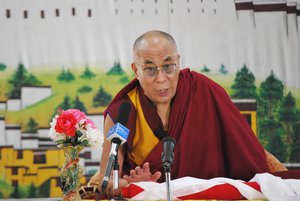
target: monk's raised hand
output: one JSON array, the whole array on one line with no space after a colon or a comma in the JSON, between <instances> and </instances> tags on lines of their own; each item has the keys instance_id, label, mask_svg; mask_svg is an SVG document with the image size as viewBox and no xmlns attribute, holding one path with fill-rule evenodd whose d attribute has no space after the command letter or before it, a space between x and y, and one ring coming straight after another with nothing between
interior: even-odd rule
<instances>
[{"instance_id":1,"label":"monk's raised hand","mask_svg":"<svg viewBox=\"0 0 300 201\"><path fill-rule=\"evenodd\" d=\"M145 163L144 163L142 168L139 166L138 166L133 170L130 171L130 175L124 175L123 178L124 179L128 181L129 183L133 182L148 181L157 181L161 176L161 172L158 171L153 174L151 174L150 169L149 163L147 162Z\"/></svg>"}]
</instances>

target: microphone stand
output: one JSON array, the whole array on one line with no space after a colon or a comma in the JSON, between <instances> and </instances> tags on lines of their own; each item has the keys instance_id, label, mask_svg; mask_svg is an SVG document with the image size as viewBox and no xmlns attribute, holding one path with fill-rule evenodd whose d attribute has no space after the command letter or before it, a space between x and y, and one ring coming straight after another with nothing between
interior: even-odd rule
<instances>
[{"instance_id":1,"label":"microphone stand","mask_svg":"<svg viewBox=\"0 0 300 201\"><path fill-rule=\"evenodd\" d=\"M125 200L121 197L120 193L119 188L119 168L118 157L116 154L114 162L113 175L113 196L115 196L111 199L114 200Z\"/></svg>"},{"instance_id":2,"label":"microphone stand","mask_svg":"<svg viewBox=\"0 0 300 201\"><path fill-rule=\"evenodd\" d=\"M165 169L166 186L167 194L167 201L171 201L171 193L170 182L171 180L170 169Z\"/></svg>"},{"instance_id":3,"label":"microphone stand","mask_svg":"<svg viewBox=\"0 0 300 201\"><path fill-rule=\"evenodd\" d=\"M171 164L167 162L163 163L164 172L165 172L166 185L167 201L171 201L171 189L170 185L171 177Z\"/></svg>"},{"instance_id":4,"label":"microphone stand","mask_svg":"<svg viewBox=\"0 0 300 201\"><path fill-rule=\"evenodd\" d=\"M171 168L174 156L174 151L173 153L174 147L176 142L175 139L170 136L168 136L163 139L163 146L162 161L162 165L165 172L166 186L167 200L170 201L171 201L171 190L170 186L171 176Z\"/></svg>"}]
</instances>

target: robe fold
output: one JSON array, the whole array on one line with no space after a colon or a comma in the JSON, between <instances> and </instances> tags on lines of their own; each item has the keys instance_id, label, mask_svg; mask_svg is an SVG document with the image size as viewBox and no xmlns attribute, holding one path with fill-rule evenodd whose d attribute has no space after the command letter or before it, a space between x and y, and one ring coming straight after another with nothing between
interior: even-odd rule
<instances>
[{"instance_id":1,"label":"robe fold","mask_svg":"<svg viewBox=\"0 0 300 201\"><path fill-rule=\"evenodd\" d=\"M236 107L232 102L223 88L205 76L199 73L190 71L189 69L184 69L180 71L176 94L172 100L169 121L169 126L167 132L163 130L163 125L157 112L155 106L145 95L137 79L135 79L122 89L115 97L104 113L109 116L116 122L120 105L125 101L129 102L132 108L130 114L128 122L126 126L130 131L129 137L125 145L126 151L122 174L128 174L130 170L146 162L150 162L150 169L152 173L159 171L163 172L161 156L162 152L162 140L164 136L168 135L173 137L176 141L174 152L174 159L171 174L172 179L188 176L205 179L210 179L216 177L226 177L236 179L249 180L257 173L269 172L264 151L257 138L244 118ZM160 182L164 181L164 174L161 175Z\"/></svg>"}]
</instances>

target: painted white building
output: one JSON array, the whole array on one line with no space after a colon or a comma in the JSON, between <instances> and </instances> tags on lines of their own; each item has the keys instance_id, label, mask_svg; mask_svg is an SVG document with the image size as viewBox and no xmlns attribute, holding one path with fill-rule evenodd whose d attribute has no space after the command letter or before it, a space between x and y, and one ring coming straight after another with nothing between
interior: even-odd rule
<instances>
[{"instance_id":1,"label":"painted white building","mask_svg":"<svg viewBox=\"0 0 300 201\"><path fill-rule=\"evenodd\" d=\"M21 88L21 109L23 109L29 106L33 105L42 100L52 95L52 88L47 86L39 86L31 87L27 86Z\"/></svg>"},{"instance_id":2,"label":"painted white building","mask_svg":"<svg viewBox=\"0 0 300 201\"><path fill-rule=\"evenodd\" d=\"M5 124L5 120L4 116L1 116L0 114L0 146L2 145L6 145L6 141L7 141L6 137Z\"/></svg>"},{"instance_id":3,"label":"painted white building","mask_svg":"<svg viewBox=\"0 0 300 201\"><path fill-rule=\"evenodd\" d=\"M56 146L54 142L52 141L48 135L49 133L49 128L40 128L39 130L38 128L38 133L37 133L39 141L39 147L44 147L42 148L50 147L54 147Z\"/></svg>"},{"instance_id":4,"label":"painted white building","mask_svg":"<svg viewBox=\"0 0 300 201\"><path fill-rule=\"evenodd\" d=\"M21 100L19 99L11 99L7 100L7 110L12 111L16 111L21 110Z\"/></svg>"},{"instance_id":5,"label":"painted white building","mask_svg":"<svg viewBox=\"0 0 300 201\"><path fill-rule=\"evenodd\" d=\"M57 149L56 144L52 141L48 135L49 133L49 128L39 128L37 133L21 133L21 125L9 125L5 123L5 118L2 116L0 116L0 147L14 146L13 148L21 151L24 150L34 150L34 156L36 157L45 155L45 150L52 149ZM85 147L83 151L80 154L80 164L84 170L86 174L90 171L94 171L98 169L102 152L102 149L99 150L90 148L91 147ZM103 121L103 115L89 115L88 117L96 123ZM95 125L99 128L99 124Z\"/></svg>"},{"instance_id":6,"label":"painted white building","mask_svg":"<svg viewBox=\"0 0 300 201\"><path fill-rule=\"evenodd\" d=\"M6 103L8 102L4 101L0 101L0 111L5 111L6 109Z\"/></svg>"},{"instance_id":7,"label":"painted white building","mask_svg":"<svg viewBox=\"0 0 300 201\"><path fill-rule=\"evenodd\" d=\"M51 96L52 92L52 88L48 86L25 86L21 88L21 99L7 99L7 108L4 108L10 111L17 111L25 108L29 106L37 103L50 96ZM1 107L4 107L6 106L2 104Z\"/></svg>"},{"instance_id":8,"label":"painted white building","mask_svg":"<svg viewBox=\"0 0 300 201\"><path fill-rule=\"evenodd\" d=\"M21 140L21 148L24 149L35 149L39 148L39 141L38 134L34 133L22 133Z\"/></svg>"},{"instance_id":9,"label":"painted white building","mask_svg":"<svg viewBox=\"0 0 300 201\"><path fill-rule=\"evenodd\" d=\"M21 129L20 125L8 125L6 124L5 128L5 132L6 138L5 136L6 141L6 145L13 145L13 148L16 149L20 149L21 147Z\"/></svg>"}]
</instances>

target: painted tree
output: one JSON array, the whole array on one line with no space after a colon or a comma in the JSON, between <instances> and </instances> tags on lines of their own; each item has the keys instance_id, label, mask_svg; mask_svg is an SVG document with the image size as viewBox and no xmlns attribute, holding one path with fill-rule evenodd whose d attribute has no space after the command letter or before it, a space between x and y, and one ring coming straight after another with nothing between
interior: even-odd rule
<instances>
[{"instance_id":1,"label":"painted tree","mask_svg":"<svg viewBox=\"0 0 300 201\"><path fill-rule=\"evenodd\" d=\"M283 131L281 127L281 124L278 119L278 109L282 99L283 95L283 91L284 87L282 82L275 76L273 72L271 72L270 76L267 77L265 81L261 83L260 87L260 91L258 100L258 118L259 138L264 147L273 154L280 160L284 162L287 156L286 149L286 145L283 139Z\"/></svg>"},{"instance_id":2,"label":"painted tree","mask_svg":"<svg viewBox=\"0 0 300 201\"><path fill-rule=\"evenodd\" d=\"M108 92L107 93L101 85L100 87L97 94L94 96L93 101L93 106L95 107L102 106L106 106L111 102L112 98L112 97Z\"/></svg>"},{"instance_id":3,"label":"painted tree","mask_svg":"<svg viewBox=\"0 0 300 201\"><path fill-rule=\"evenodd\" d=\"M0 64L0 71L4 71L7 67L5 64L1 63Z\"/></svg>"},{"instance_id":4,"label":"painted tree","mask_svg":"<svg viewBox=\"0 0 300 201\"><path fill-rule=\"evenodd\" d=\"M63 102L60 104L58 108L60 108L64 110L66 110L72 108L70 98L67 94L64 98Z\"/></svg>"},{"instance_id":5,"label":"painted tree","mask_svg":"<svg viewBox=\"0 0 300 201\"><path fill-rule=\"evenodd\" d=\"M236 74L236 76L233 84L231 87L233 90L233 94L230 96L233 98L247 99L248 98L256 98L257 96L255 82L255 77L248 69L245 63L244 65Z\"/></svg>"},{"instance_id":6,"label":"painted tree","mask_svg":"<svg viewBox=\"0 0 300 201\"><path fill-rule=\"evenodd\" d=\"M22 194L21 196L22 193L20 192L18 187L16 186L15 186L13 191L10 195L9 197L12 198L22 198Z\"/></svg>"},{"instance_id":7,"label":"painted tree","mask_svg":"<svg viewBox=\"0 0 300 201\"><path fill-rule=\"evenodd\" d=\"M66 72L64 68L62 67L60 74L57 76L57 80L62 81L64 81L66 76Z\"/></svg>"},{"instance_id":8,"label":"painted tree","mask_svg":"<svg viewBox=\"0 0 300 201\"><path fill-rule=\"evenodd\" d=\"M96 75L96 74L91 71L87 65L84 71L80 76L82 79L86 79L89 80L97 76Z\"/></svg>"},{"instance_id":9,"label":"painted tree","mask_svg":"<svg viewBox=\"0 0 300 201\"><path fill-rule=\"evenodd\" d=\"M284 130L284 139L287 144L288 148L288 155L289 157L291 153L291 149L293 142L293 137L295 134L295 127L297 119L297 115L296 117L297 112L296 105L296 101L291 92L289 91L287 95L283 98L281 105L279 109L279 120L281 123Z\"/></svg>"},{"instance_id":10,"label":"painted tree","mask_svg":"<svg viewBox=\"0 0 300 201\"><path fill-rule=\"evenodd\" d=\"M113 66L107 73L107 75L124 75L125 73L122 68L120 64L120 62L115 62Z\"/></svg>"},{"instance_id":11,"label":"painted tree","mask_svg":"<svg viewBox=\"0 0 300 201\"><path fill-rule=\"evenodd\" d=\"M58 75L57 79L60 81L70 82L74 80L75 80L75 76L73 74L69 69L65 70L64 69L63 67L61 71L62 72Z\"/></svg>"},{"instance_id":12,"label":"painted tree","mask_svg":"<svg viewBox=\"0 0 300 201\"><path fill-rule=\"evenodd\" d=\"M228 71L225 66L224 64L221 64L219 71L221 74L227 74L228 72Z\"/></svg>"},{"instance_id":13,"label":"painted tree","mask_svg":"<svg viewBox=\"0 0 300 201\"><path fill-rule=\"evenodd\" d=\"M72 107L71 101L69 96L67 95L66 95L63 100L63 102L58 105L54 110L53 115L51 117L50 121L52 121L52 118L59 112L57 111L61 109L64 110L71 109Z\"/></svg>"},{"instance_id":14,"label":"painted tree","mask_svg":"<svg viewBox=\"0 0 300 201\"><path fill-rule=\"evenodd\" d=\"M261 83L260 88L259 108L259 117L262 118L269 118L274 117L275 113L278 111L279 105L283 97L284 91L283 92L284 87L283 83L274 75L273 71L272 71L265 81Z\"/></svg>"},{"instance_id":15,"label":"painted tree","mask_svg":"<svg viewBox=\"0 0 300 201\"><path fill-rule=\"evenodd\" d=\"M29 187L28 192L28 196L26 197L31 198L36 198L38 194L38 189L32 182L31 185Z\"/></svg>"},{"instance_id":16,"label":"painted tree","mask_svg":"<svg viewBox=\"0 0 300 201\"><path fill-rule=\"evenodd\" d=\"M88 93L92 91L94 89L92 87L85 85L83 86L77 90L79 93Z\"/></svg>"},{"instance_id":17,"label":"painted tree","mask_svg":"<svg viewBox=\"0 0 300 201\"><path fill-rule=\"evenodd\" d=\"M259 138L264 148L270 152L280 160L280 161L285 162L287 157L287 152L286 145L283 140L282 134L282 130L280 122L279 122L273 118L269 118L271 119L265 119L259 122Z\"/></svg>"},{"instance_id":18,"label":"painted tree","mask_svg":"<svg viewBox=\"0 0 300 201\"><path fill-rule=\"evenodd\" d=\"M300 123L299 116L300 118L300 113L297 114L298 121L295 126L295 131L293 135L292 136L292 140L293 142L291 148L291 153L289 158L290 160L290 162L295 162L299 163L300 161Z\"/></svg>"},{"instance_id":19,"label":"painted tree","mask_svg":"<svg viewBox=\"0 0 300 201\"><path fill-rule=\"evenodd\" d=\"M21 62L18 66L18 67L14 73L9 80L10 89L8 93L8 97L13 99L16 98L20 98L21 96L21 88L24 86L36 86L42 83L34 76L35 75L29 73L26 69L24 65Z\"/></svg>"},{"instance_id":20,"label":"painted tree","mask_svg":"<svg viewBox=\"0 0 300 201\"><path fill-rule=\"evenodd\" d=\"M30 117L26 125L25 132L28 133L37 133L38 129L38 123L31 117Z\"/></svg>"},{"instance_id":21,"label":"painted tree","mask_svg":"<svg viewBox=\"0 0 300 201\"><path fill-rule=\"evenodd\" d=\"M205 64L204 67L199 71L206 73L210 72L210 70Z\"/></svg>"},{"instance_id":22,"label":"painted tree","mask_svg":"<svg viewBox=\"0 0 300 201\"><path fill-rule=\"evenodd\" d=\"M73 74L70 70L71 69L67 69L65 79L66 82L69 82L75 80L75 76Z\"/></svg>"},{"instance_id":23,"label":"painted tree","mask_svg":"<svg viewBox=\"0 0 300 201\"><path fill-rule=\"evenodd\" d=\"M121 83L126 84L130 81L128 77L126 75L122 77L121 76L120 81Z\"/></svg>"},{"instance_id":24,"label":"painted tree","mask_svg":"<svg viewBox=\"0 0 300 201\"><path fill-rule=\"evenodd\" d=\"M74 109L78 109L83 112L86 113L87 113L87 110L83 102L81 101L80 100L78 96L76 96L74 101L73 102L73 107Z\"/></svg>"}]
</instances>

